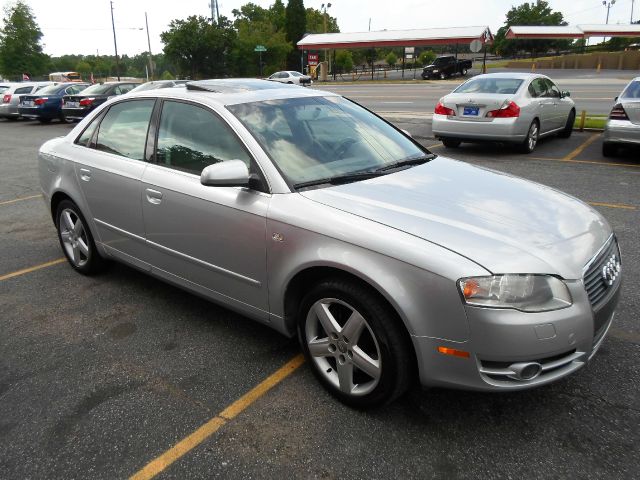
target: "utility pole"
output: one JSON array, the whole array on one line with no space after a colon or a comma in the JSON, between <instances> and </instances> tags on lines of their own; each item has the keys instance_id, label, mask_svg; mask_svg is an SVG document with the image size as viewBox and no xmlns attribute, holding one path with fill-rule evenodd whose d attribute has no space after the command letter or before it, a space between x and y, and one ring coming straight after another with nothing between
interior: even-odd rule
<instances>
[{"instance_id":1,"label":"utility pole","mask_svg":"<svg viewBox=\"0 0 640 480\"><path fill-rule=\"evenodd\" d=\"M147 12L145 12L145 19L147 34L148 43L149 65L149 75L151 80L153 80L154 74L152 55L150 41L149 29L148 24Z\"/></svg>"},{"instance_id":2,"label":"utility pole","mask_svg":"<svg viewBox=\"0 0 640 480\"><path fill-rule=\"evenodd\" d=\"M631 0L631 9L630 24L633 24L633 20L634 6L635 0Z\"/></svg>"},{"instance_id":3,"label":"utility pole","mask_svg":"<svg viewBox=\"0 0 640 480\"><path fill-rule=\"evenodd\" d=\"M115 27L113 11L113 1L110 1L111 9L112 26L113 32L114 43L116 62L116 72L118 81L120 81L119 59L118 55L117 46Z\"/></svg>"},{"instance_id":4,"label":"utility pole","mask_svg":"<svg viewBox=\"0 0 640 480\"><path fill-rule=\"evenodd\" d=\"M211 2L209 5L211 9L211 11L212 25L219 22L219 10L218 1L216 0L211 0Z\"/></svg>"}]
</instances>

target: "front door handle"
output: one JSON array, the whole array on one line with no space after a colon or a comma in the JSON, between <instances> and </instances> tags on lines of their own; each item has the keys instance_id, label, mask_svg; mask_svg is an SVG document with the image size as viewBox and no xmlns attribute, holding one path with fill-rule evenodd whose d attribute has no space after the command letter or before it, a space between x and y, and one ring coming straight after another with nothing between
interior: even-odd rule
<instances>
[{"instance_id":1,"label":"front door handle","mask_svg":"<svg viewBox=\"0 0 640 480\"><path fill-rule=\"evenodd\" d=\"M145 190L146 194L146 197L149 202L155 205L160 204L162 200L162 192L155 190L151 189L147 189Z\"/></svg>"},{"instance_id":2,"label":"front door handle","mask_svg":"<svg viewBox=\"0 0 640 480\"><path fill-rule=\"evenodd\" d=\"M91 177L91 171L88 169L84 168L80 168L80 177L82 180L87 182L90 181Z\"/></svg>"}]
</instances>

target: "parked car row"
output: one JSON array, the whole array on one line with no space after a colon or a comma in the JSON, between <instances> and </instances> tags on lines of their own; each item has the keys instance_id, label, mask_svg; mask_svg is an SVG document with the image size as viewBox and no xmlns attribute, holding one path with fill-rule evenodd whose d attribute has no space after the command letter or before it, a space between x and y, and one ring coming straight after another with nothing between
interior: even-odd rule
<instances>
[{"instance_id":1,"label":"parked car row","mask_svg":"<svg viewBox=\"0 0 640 480\"><path fill-rule=\"evenodd\" d=\"M475 76L457 87L449 94L440 99L435 108L432 125L433 134L448 148L457 148L463 142L476 142L489 141L515 144L523 154L533 152L540 138L555 135L565 139L571 136L576 116L575 102L570 98L570 92L560 90L550 78L544 75L528 73L494 73ZM614 156L622 145L640 145L640 76L628 83L619 97L615 99L616 103L611 111L605 127L602 151L604 156Z\"/></svg>"},{"instance_id":2,"label":"parked car row","mask_svg":"<svg viewBox=\"0 0 640 480\"><path fill-rule=\"evenodd\" d=\"M0 106L0 118L7 118L13 120L24 118L48 123L55 119L65 122L82 119L90 112L110 98L131 92L167 88L185 84L187 80L161 80L147 82L143 84L128 81L116 82L107 82L92 85L88 83L76 82L28 82L0 84L0 93L3 97Z\"/></svg>"}]
</instances>

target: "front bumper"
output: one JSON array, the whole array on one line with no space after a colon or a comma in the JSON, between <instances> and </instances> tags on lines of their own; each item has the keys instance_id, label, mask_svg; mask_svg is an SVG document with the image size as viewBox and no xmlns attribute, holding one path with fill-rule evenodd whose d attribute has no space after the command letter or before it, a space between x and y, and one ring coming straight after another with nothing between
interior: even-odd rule
<instances>
[{"instance_id":1,"label":"front bumper","mask_svg":"<svg viewBox=\"0 0 640 480\"><path fill-rule=\"evenodd\" d=\"M632 123L631 121L625 120L615 120L609 119L607 121L603 135L603 142L608 143L625 144L640 145L640 125Z\"/></svg>"},{"instance_id":2,"label":"front bumper","mask_svg":"<svg viewBox=\"0 0 640 480\"><path fill-rule=\"evenodd\" d=\"M470 328L470 339L465 342L454 342L428 337L412 337L420 368L420 380L423 385L485 391L523 390L550 383L565 377L584 366L595 354L604 339L613 319L620 292L620 281L612 287L605 300L599 303L597 309L592 309L583 280L567 282L574 302L571 307L550 312L526 313L514 310L467 307L466 311ZM530 380L514 379L509 368L512 364L536 362L543 368L538 376ZM469 359L441 354L437 347L443 347L470 352Z\"/></svg>"},{"instance_id":3,"label":"front bumper","mask_svg":"<svg viewBox=\"0 0 640 480\"><path fill-rule=\"evenodd\" d=\"M475 120L466 120L458 117L434 114L432 122L432 130L435 137L440 138L455 138L476 141L487 141L520 142L524 140L529 126L519 118L499 118Z\"/></svg>"}]
</instances>

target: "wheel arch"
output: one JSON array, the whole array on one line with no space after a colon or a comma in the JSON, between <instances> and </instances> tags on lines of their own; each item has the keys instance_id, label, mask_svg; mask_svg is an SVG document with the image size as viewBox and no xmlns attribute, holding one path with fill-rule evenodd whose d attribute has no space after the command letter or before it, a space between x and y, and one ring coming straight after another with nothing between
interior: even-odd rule
<instances>
[{"instance_id":1,"label":"wheel arch","mask_svg":"<svg viewBox=\"0 0 640 480\"><path fill-rule=\"evenodd\" d=\"M381 287L369 279L357 274L335 266L315 265L306 267L296 273L286 285L284 297L284 321L286 330L293 335L296 331L296 317L299 306L309 285L315 284L329 278L335 278L353 281L365 287L382 300L394 315L399 327L411 346L411 360L417 366L417 354L409 329L396 304Z\"/></svg>"}]
</instances>

